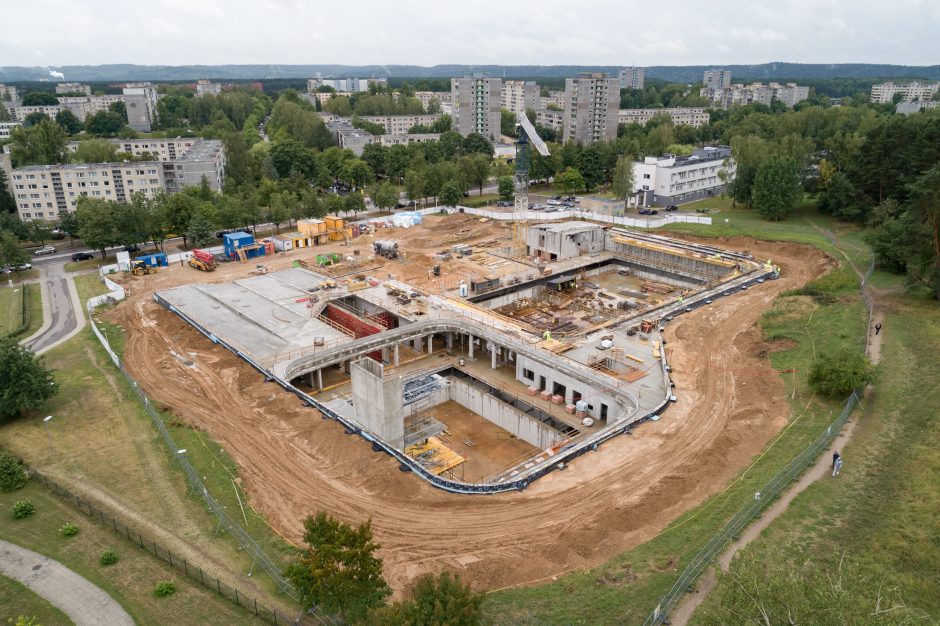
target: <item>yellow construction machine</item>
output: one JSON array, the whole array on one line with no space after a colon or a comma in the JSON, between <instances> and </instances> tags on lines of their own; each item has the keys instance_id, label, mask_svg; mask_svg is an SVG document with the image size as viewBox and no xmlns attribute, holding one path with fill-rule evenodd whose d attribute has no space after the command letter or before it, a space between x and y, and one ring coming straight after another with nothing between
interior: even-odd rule
<instances>
[{"instance_id":1,"label":"yellow construction machine","mask_svg":"<svg viewBox=\"0 0 940 626\"><path fill-rule=\"evenodd\" d=\"M144 261L138 260L133 260L131 263L131 273L136 276L142 276L146 274L150 274L157 273L158 268L147 265Z\"/></svg>"}]
</instances>

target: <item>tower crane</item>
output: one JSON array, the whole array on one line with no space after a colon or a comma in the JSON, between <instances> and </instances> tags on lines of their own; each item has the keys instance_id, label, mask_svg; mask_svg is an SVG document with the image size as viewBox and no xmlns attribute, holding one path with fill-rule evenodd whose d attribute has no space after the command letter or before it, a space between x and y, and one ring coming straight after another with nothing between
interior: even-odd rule
<instances>
[{"instance_id":1,"label":"tower crane","mask_svg":"<svg viewBox=\"0 0 940 626\"><path fill-rule=\"evenodd\" d=\"M515 193L514 211L522 213L524 219L529 206L528 198L531 149L530 144L543 156L549 156L549 149L545 143L538 135L533 125L524 112L518 112L516 117L517 133L518 139L516 144L514 189Z\"/></svg>"}]
</instances>

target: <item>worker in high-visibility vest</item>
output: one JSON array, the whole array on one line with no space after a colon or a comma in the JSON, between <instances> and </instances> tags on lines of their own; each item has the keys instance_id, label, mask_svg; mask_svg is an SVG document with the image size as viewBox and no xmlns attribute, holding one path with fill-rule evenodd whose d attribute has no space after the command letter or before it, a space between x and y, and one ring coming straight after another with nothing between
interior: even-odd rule
<instances>
[{"instance_id":1,"label":"worker in high-visibility vest","mask_svg":"<svg viewBox=\"0 0 940 626\"><path fill-rule=\"evenodd\" d=\"M550 340L551 338L551 334L549 330L546 330L543 334L543 339L546 340Z\"/></svg>"}]
</instances>

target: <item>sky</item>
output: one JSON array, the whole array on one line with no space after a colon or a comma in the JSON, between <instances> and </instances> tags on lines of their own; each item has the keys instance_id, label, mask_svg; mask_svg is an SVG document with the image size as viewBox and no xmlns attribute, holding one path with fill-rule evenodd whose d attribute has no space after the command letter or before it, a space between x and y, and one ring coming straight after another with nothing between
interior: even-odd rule
<instances>
[{"instance_id":1,"label":"sky","mask_svg":"<svg viewBox=\"0 0 940 626\"><path fill-rule=\"evenodd\" d=\"M940 0L752 0L619 0L440 0L419 2L410 0L145 0L2 0L0 7L0 65L49 66L127 63L154 65L225 64L365 64L640 65L750 64L777 61L809 63L879 63L927 65L940 64Z\"/></svg>"}]
</instances>

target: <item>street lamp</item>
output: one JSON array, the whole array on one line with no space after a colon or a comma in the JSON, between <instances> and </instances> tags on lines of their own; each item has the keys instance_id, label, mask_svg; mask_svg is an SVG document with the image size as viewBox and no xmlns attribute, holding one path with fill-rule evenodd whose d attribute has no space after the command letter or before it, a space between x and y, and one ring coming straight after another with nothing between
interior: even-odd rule
<instances>
[{"instance_id":1,"label":"street lamp","mask_svg":"<svg viewBox=\"0 0 940 626\"><path fill-rule=\"evenodd\" d=\"M48 426L49 421L53 419L53 415L48 415L43 420L43 424L49 443L51 452L53 445L50 432Z\"/></svg>"}]
</instances>

